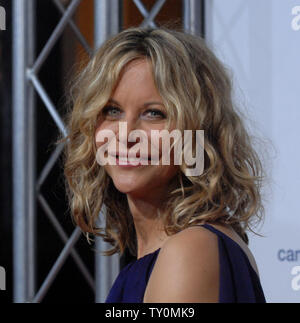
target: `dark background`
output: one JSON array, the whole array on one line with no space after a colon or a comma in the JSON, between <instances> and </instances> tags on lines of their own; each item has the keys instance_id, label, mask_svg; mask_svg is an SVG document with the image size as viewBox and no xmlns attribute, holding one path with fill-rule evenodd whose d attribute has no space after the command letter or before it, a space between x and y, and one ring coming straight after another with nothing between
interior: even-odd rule
<instances>
[{"instance_id":1,"label":"dark background","mask_svg":"<svg viewBox=\"0 0 300 323\"><path fill-rule=\"evenodd\" d=\"M11 83L12 69L12 16L12 0L7 0L0 3L6 9L6 31L0 31L0 44L1 48L0 59L0 89L1 93L0 100L1 121L0 130L1 149L0 160L1 164L0 197L1 212L0 221L0 265L6 269L6 291L0 291L1 300L12 302L13 293L12 276L13 272L12 261L12 148L12 88ZM94 293L86 282L77 268L71 257L69 257L43 300L46 303L63 303L86 302L91 304L94 300ZM37 271L36 284L38 290L62 249L64 245L38 203L37 204ZM56 164L41 187L41 191L66 232L70 235L75 228L67 211L65 194L60 166ZM62 40L60 39L45 62L38 76L50 97L57 105L60 114L63 108L63 99L64 89L61 74L63 61L62 48ZM36 105L37 119L36 125L37 143L36 161L37 165L37 178L53 150L53 142L58 134L57 128L41 100L37 97ZM37 1L37 18L36 52L39 53L54 29L61 16L50 0ZM92 274L94 269L94 252L83 236L76 245L77 250Z\"/></svg>"}]
</instances>

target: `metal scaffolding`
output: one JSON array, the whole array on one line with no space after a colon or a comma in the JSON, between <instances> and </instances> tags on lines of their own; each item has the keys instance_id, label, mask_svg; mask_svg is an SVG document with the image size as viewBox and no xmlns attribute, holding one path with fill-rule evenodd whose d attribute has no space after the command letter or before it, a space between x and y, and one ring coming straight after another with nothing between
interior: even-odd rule
<instances>
[{"instance_id":1,"label":"metal scaffolding","mask_svg":"<svg viewBox=\"0 0 300 323\"><path fill-rule=\"evenodd\" d=\"M35 156L36 152L35 115L35 98L36 94L40 97L58 129L63 135L67 137L67 130L55 106L38 78L38 73L66 26L69 25L79 41L90 56L107 38L121 30L122 0L94 0L95 32L95 48L91 49L72 18L82 0L71 0L67 8L58 0L53 0L53 3L63 15L41 52L35 57L35 32L37 27L35 21L36 4L34 0L13 0L13 134L13 237L13 280L14 284L13 299L16 303L33 302L41 302L68 257L72 257L87 282L95 292L95 302L104 302L110 288L119 270L119 259L117 254L111 257L102 256L95 252L95 277L93 278L86 266L76 251L75 245L82 232L76 227L69 238L42 194L40 188L58 159L65 145L58 145L48 160L39 176L36 176ZM37 200L64 243L64 247L54 263L42 285L37 288L35 284L36 266L35 248L36 234L36 204ZM184 29L192 33L203 35L204 0L182 0ZM141 25L156 27L155 18L167 0L157 0L149 13L141 0L132 0L143 16L144 20ZM97 250L105 250L107 246L101 239L97 238L96 243Z\"/></svg>"}]
</instances>

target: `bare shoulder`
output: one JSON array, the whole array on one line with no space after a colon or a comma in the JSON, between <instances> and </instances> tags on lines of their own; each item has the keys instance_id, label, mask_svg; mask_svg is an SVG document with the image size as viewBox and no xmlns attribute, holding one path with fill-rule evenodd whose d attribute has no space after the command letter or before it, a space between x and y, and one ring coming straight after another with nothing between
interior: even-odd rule
<instances>
[{"instance_id":1,"label":"bare shoulder","mask_svg":"<svg viewBox=\"0 0 300 323\"><path fill-rule=\"evenodd\" d=\"M257 265L254 257L251 251L248 246L241 238L233 229L230 225L218 224L210 224L218 230L222 232L231 239L239 245L242 250L243 250L249 261L252 267L256 272L259 277L259 273Z\"/></svg>"},{"instance_id":2,"label":"bare shoulder","mask_svg":"<svg viewBox=\"0 0 300 323\"><path fill-rule=\"evenodd\" d=\"M202 302L218 302L219 292L219 267L218 244L218 237L213 233L199 226L197 227L190 227L170 237L161 248L147 286L144 297L144 302L161 302L172 303L189 302L193 303Z\"/></svg>"}]
</instances>

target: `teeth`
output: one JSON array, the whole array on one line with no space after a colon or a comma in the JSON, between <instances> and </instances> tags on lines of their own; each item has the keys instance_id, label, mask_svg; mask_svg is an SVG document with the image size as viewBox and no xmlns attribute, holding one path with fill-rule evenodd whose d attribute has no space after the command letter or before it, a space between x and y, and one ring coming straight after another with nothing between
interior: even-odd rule
<instances>
[{"instance_id":1,"label":"teeth","mask_svg":"<svg viewBox=\"0 0 300 323\"><path fill-rule=\"evenodd\" d=\"M131 162L129 163L133 162L148 161L148 159L142 159L132 158L128 158L128 159L124 157L116 157L120 160L118 161Z\"/></svg>"}]
</instances>

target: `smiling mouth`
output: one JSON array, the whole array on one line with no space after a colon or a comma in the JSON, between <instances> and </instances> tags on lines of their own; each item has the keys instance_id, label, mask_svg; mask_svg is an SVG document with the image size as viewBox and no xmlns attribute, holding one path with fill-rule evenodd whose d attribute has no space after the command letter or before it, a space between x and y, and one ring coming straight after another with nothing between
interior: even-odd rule
<instances>
[{"instance_id":1,"label":"smiling mouth","mask_svg":"<svg viewBox=\"0 0 300 323\"><path fill-rule=\"evenodd\" d=\"M151 161L151 157L146 158L134 157L125 157L121 156L121 158L119 155L115 155L117 156L113 156L118 160L121 161L136 162L141 161L139 162L144 161Z\"/></svg>"}]
</instances>

